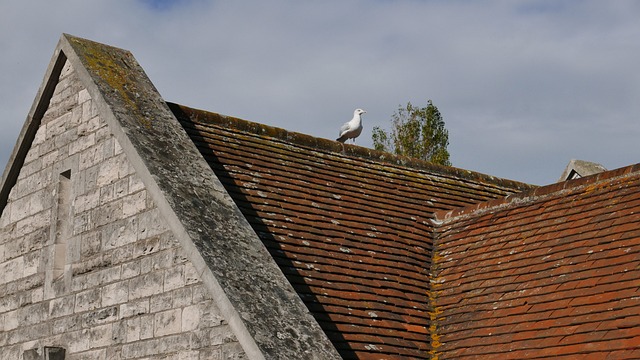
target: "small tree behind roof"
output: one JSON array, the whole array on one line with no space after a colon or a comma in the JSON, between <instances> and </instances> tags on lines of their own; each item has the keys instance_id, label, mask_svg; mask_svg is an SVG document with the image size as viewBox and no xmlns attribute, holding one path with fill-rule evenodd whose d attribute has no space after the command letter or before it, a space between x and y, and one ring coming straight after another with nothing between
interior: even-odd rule
<instances>
[{"instance_id":1,"label":"small tree behind roof","mask_svg":"<svg viewBox=\"0 0 640 360\"><path fill-rule=\"evenodd\" d=\"M416 158L443 165L450 166L448 147L448 133L443 119L439 111L432 101L428 99L427 106L422 108L414 106L409 102L404 107L400 105L397 111L392 116L392 128L390 133L376 126L372 131L372 138L375 149L409 157Z\"/></svg>"}]
</instances>

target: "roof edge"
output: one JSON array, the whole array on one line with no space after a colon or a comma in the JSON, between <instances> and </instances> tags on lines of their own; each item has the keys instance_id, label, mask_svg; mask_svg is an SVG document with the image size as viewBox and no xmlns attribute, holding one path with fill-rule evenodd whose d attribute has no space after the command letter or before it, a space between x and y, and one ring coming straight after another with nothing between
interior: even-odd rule
<instances>
[{"instance_id":1,"label":"roof edge","mask_svg":"<svg viewBox=\"0 0 640 360\"><path fill-rule=\"evenodd\" d=\"M635 173L640 172L640 163L612 170L605 171L573 180L569 180L539 187L531 190L512 194L502 198L487 201L465 207L449 210L443 210L435 212L433 221L435 225L442 225L464 219L481 215L485 213L528 204L532 203L544 198L565 192L574 191L618 178L623 178Z\"/></svg>"},{"instance_id":2,"label":"roof edge","mask_svg":"<svg viewBox=\"0 0 640 360\"><path fill-rule=\"evenodd\" d=\"M249 224L177 120L132 54L128 51L69 35L63 33L57 51L64 53L93 100L100 115L106 122L164 218L227 320L249 359L284 358L339 359L338 353L298 296Z\"/></svg>"},{"instance_id":3,"label":"roof edge","mask_svg":"<svg viewBox=\"0 0 640 360\"><path fill-rule=\"evenodd\" d=\"M169 107L175 112L181 112L190 117L194 116L199 120L241 131L253 133L260 136L266 136L297 145L318 150L350 156L378 162L379 161L398 166L409 167L420 170L436 173L443 176L454 177L500 187L522 191L535 188L535 185L497 177L469 170L436 164L423 160L393 154L360 146L342 143L336 141L296 132L276 127L204 110L198 109L175 103L168 102Z\"/></svg>"}]
</instances>

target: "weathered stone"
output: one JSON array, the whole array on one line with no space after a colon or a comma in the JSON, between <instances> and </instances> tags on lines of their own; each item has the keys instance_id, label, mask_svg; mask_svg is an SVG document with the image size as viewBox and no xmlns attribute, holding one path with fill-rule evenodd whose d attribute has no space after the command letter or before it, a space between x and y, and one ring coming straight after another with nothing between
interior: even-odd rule
<instances>
[{"instance_id":1,"label":"weathered stone","mask_svg":"<svg viewBox=\"0 0 640 360\"><path fill-rule=\"evenodd\" d=\"M222 359L242 359L248 351L251 358L275 357L272 348L282 348L281 358L296 358L300 346L315 348L320 359L337 359L337 354L317 326L298 329L308 339L318 340L304 345L299 340L274 337L272 328L284 320L263 309L273 304L306 318L310 316L293 291L281 291L290 286L197 150L188 142L184 131L129 53L64 35L59 44L21 138L12 164L18 164L0 190L0 317L0 353L20 358L23 351L55 343L64 346L69 357L91 359L163 358L194 359L210 355ZM60 212L58 188L62 174L69 179L69 214ZM228 258L234 261L212 261L216 258ZM258 302L247 306L248 297ZM68 221L68 234L61 230ZM219 209L215 215L204 209Z\"/></svg>"}]
</instances>

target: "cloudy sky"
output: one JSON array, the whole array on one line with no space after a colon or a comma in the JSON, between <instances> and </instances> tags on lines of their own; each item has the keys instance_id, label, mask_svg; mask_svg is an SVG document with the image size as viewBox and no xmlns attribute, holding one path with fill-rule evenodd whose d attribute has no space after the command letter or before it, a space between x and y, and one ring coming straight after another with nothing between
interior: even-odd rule
<instances>
[{"instance_id":1,"label":"cloudy sky","mask_svg":"<svg viewBox=\"0 0 640 360\"><path fill-rule=\"evenodd\" d=\"M2 0L0 10L0 167L4 167L62 32L131 50L166 100L334 140L340 125L349 119L356 106L366 109L363 132L357 144L371 148L371 127L387 127L397 106L409 102L423 107L430 98L443 115L450 138L449 150L453 166L540 185L555 182L571 158L598 162L610 169L640 162L640 2L588 0L508 1L363 0L283 1L145 0Z\"/></svg>"}]
</instances>

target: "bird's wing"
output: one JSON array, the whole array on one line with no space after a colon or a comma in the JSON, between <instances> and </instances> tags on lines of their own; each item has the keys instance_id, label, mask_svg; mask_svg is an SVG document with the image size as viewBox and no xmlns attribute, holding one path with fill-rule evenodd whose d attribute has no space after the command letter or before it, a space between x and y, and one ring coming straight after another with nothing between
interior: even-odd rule
<instances>
[{"instance_id":1,"label":"bird's wing","mask_svg":"<svg viewBox=\"0 0 640 360\"><path fill-rule=\"evenodd\" d=\"M339 135L342 136L343 134L351 129L351 125L350 122L346 122L341 126Z\"/></svg>"}]
</instances>

